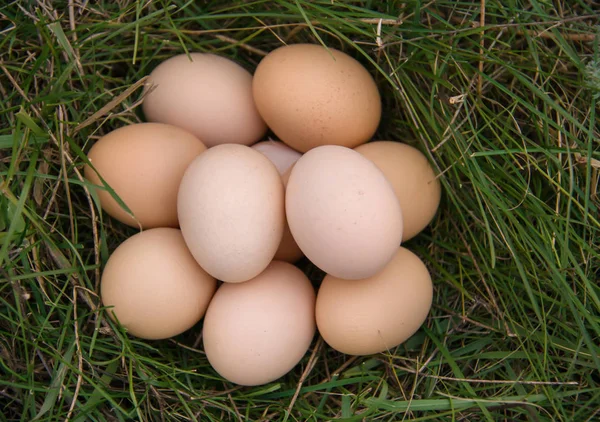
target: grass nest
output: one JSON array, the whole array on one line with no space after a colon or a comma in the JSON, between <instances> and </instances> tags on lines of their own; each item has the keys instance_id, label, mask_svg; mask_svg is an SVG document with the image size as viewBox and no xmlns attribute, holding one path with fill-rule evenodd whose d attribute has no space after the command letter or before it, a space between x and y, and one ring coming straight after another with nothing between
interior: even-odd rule
<instances>
[{"instance_id":1,"label":"grass nest","mask_svg":"<svg viewBox=\"0 0 600 422\"><path fill-rule=\"evenodd\" d=\"M592 420L600 416L600 216L599 183L600 9L595 0L557 1L305 1L63 1L13 1L0 7L0 409L0 420L41 421L316 420ZM354 358L333 351L317 338L298 368L280 380L261 387L243 388L226 383L210 368L201 347L201 325L175 338L163 341L140 341L121 332L101 308L97 290L101 271L112 249L136 231L104 216L81 175L86 152L96 139L115 128L141 121L140 96L144 78L161 60L186 51L210 52L230 57L252 71L266 53L285 43L321 43L344 51L362 62L375 78L382 94L384 115L375 138L406 142L424 151L438 173L444 190L441 208L430 228L406 245L428 263L434 282L434 308L421 330L405 343L383 354ZM314 280L321 275L305 262L304 267Z\"/></svg>"}]
</instances>

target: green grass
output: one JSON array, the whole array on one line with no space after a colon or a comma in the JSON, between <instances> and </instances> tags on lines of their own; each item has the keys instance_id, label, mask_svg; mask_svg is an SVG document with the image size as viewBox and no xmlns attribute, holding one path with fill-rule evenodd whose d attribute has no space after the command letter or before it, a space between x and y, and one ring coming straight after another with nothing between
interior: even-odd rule
<instances>
[{"instance_id":1,"label":"green grass","mask_svg":"<svg viewBox=\"0 0 600 422\"><path fill-rule=\"evenodd\" d=\"M77 2L70 12L67 1L14 1L0 7L0 407L1 419L26 421L223 420L480 420L585 421L600 418L600 201L598 195L600 159L600 21L597 1L486 0L484 28L480 28L480 1L263 1L149 2L119 1ZM440 212L429 229L406 245L427 261L435 283L434 307L422 330L404 344L384 354L357 358L341 355L316 339L304 360L292 373L264 387L240 388L223 381L209 366L200 345L201 325L173 340L152 342L128 337L99 310L98 279L109 252L134 231L103 215L81 176L85 153L96 138L112 129L141 120L138 83L160 60L185 51L207 51L229 56L250 69L282 42L321 42L349 53L365 64L378 81L384 102L384 117L376 137L408 142L426 152L440 175L444 193Z\"/></svg>"}]
</instances>

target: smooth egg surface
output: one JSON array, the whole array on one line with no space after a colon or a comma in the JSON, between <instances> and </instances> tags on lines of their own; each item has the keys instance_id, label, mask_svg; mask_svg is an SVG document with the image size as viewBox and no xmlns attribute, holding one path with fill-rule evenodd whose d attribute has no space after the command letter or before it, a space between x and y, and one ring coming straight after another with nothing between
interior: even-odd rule
<instances>
[{"instance_id":1,"label":"smooth egg surface","mask_svg":"<svg viewBox=\"0 0 600 422\"><path fill-rule=\"evenodd\" d=\"M172 124L190 131L209 147L225 143L233 143L250 145L259 140L266 133L266 126L255 105L252 93L252 75L237 63L224 57L205 53L191 53L174 56L158 65L150 74L145 85L145 94L142 106L146 120Z\"/></svg>"},{"instance_id":2,"label":"smooth egg surface","mask_svg":"<svg viewBox=\"0 0 600 422\"><path fill-rule=\"evenodd\" d=\"M280 174L283 175L302 155L300 152L296 151L285 144L280 142L270 140L257 143L251 146L252 148L260 152L272 161L271 162L277 167Z\"/></svg>"},{"instance_id":3,"label":"smooth egg surface","mask_svg":"<svg viewBox=\"0 0 600 422\"><path fill-rule=\"evenodd\" d=\"M304 255L293 237L286 217L282 239L275 255L273 259L294 263L301 259ZM292 166L282 176L282 180L285 188L288 182Z\"/></svg>"},{"instance_id":4,"label":"smooth egg surface","mask_svg":"<svg viewBox=\"0 0 600 422\"><path fill-rule=\"evenodd\" d=\"M263 58L257 67L253 81L253 90L255 102L261 115L277 137L297 151L304 152L321 145L340 145L352 148L369 140L375 132L381 118L381 101L378 89L371 75L357 60L338 50L312 44L293 44L276 49Z\"/></svg>"},{"instance_id":5,"label":"smooth egg surface","mask_svg":"<svg viewBox=\"0 0 600 422\"><path fill-rule=\"evenodd\" d=\"M390 350L407 340L418 330L425 320L431 308L433 291L431 278L428 270L419 257L407 249L400 247L391 262L381 271L372 277L361 280L343 280L327 274L318 291L316 307L316 317L318 329L324 340L333 348L343 353L353 355L367 355Z\"/></svg>"},{"instance_id":6,"label":"smooth egg surface","mask_svg":"<svg viewBox=\"0 0 600 422\"><path fill-rule=\"evenodd\" d=\"M224 144L209 149L190 164L181 182L178 195L178 212L181 229L186 242L193 256L206 271L217 279L227 282L243 282L256 276L264 270L274 257L282 238L285 223L284 206L284 190L281 177L273 164L263 155L247 146L232 144Z\"/></svg>"},{"instance_id":7,"label":"smooth egg surface","mask_svg":"<svg viewBox=\"0 0 600 422\"><path fill-rule=\"evenodd\" d=\"M402 214L400 205L390 184L380 170L370 161L352 149L339 146L320 146L304 154L292 168L286 191L286 214L291 233L303 253L318 267L329 274L346 279L358 279L370 277L383 268L394 257L402 237Z\"/></svg>"},{"instance_id":8,"label":"smooth egg surface","mask_svg":"<svg viewBox=\"0 0 600 422\"><path fill-rule=\"evenodd\" d=\"M264 384L276 380L291 370L302 358L308 349L315 333L315 295L313 287L302 271L287 262L273 261L264 272L253 279L239 284L223 284L218 290L210 304L204 323L203 335L204 349L211 366L222 376L233 383L249 386Z\"/></svg>"},{"instance_id":9,"label":"smooth egg surface","mask_svg":"<svg viewBox=\"0 0 600 422\"><path fill-rule=\"evenodd\" d=\"M431 221L435 215L441 201L441 184L425 155L415 148L411 146L397 142L387 141L377 141L358 146L355 150L373 162L383 173L390 182L401 205L403 214L403 241L408 240L420 233Z\"/></svg>"},{"instance_id":10,"label":"smooth egg surface","mask_svg":"<svg viewBox=\"0 0 600 422\"><path fill-rule=\"evenodd\" d=\"M129 125L113 131L99 139L87 154L93 168L88 165L83 169L86 179L98 186L104 186L102 178L132 212L133 216L124 209L106 189L96 189L102 207L109 215L126 224L135 227L141 226L145 229L157 227L178 227L177 206L177 190L187 166L206 149L205 145L192 134L182 129L171 125L156 123L143 123Z\"/></svg>"},{"instance_id":11,"label":"smooth egg surface","mask_svg":"<svg viewBox=\"0 0 600 422\"><path fill-rule=\"evenodd\" d=\"M162 339L172 337L189 329L202 318L216 289L216 280L205 272L196 262L188 250L179 229L169 228L157 228L144 231L129 238L116 248L108 260L101 278L101 296L104 307L111 307L107 311L112 318L116 318L132 335L146 339Z\"/></svg>"}]
</instances>

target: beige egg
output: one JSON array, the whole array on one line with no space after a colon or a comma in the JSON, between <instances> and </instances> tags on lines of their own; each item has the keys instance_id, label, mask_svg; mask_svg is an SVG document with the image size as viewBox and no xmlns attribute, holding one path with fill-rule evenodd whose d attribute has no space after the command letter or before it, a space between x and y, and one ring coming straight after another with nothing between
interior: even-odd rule
<instances>
[{"instance_id":1,"label":"beige egg","mask_svg":"<svg viewBox=\"0 0 600 422\"><path fill-rule=\"evenodd\" d=\"M276 380L291 370L302 358L308 349L315 333L315 321L314 317L315 295L313 287L305 275L299 269L288 263L273 261L264 272L255 278L244 283L234 284L224 284L218 289L207 311L203 331L204 350L211 365L222 377L237 384L250 386L263 384Z\"/></svg>"},{"instance_id":2,"label":"beige egg","mask_svg":"<svg viewBox=\"0 0 600 422\"><path fill-rule=\"evenodd\" d=\"M189 131L203 141L207 147L225 143L232 143L250 145L260 139L266 133L266 125L258 113L252 95L252 75L238 64L226 58L211 54L199 53L190 53L189 57L185 54L175 56L159 64L150 74L145 86L145 96L143 102L143 111L148 120L176 125Z\"/></svg>"},{"instance_id":3,"label":"beige egg","mask_svg":"<svg viewBox=\"0 0 600 422\"><path fill-rule=\"evenodd\" d=\"M403 242L415 236L425 228L432 220L439 206L441 197L441 185L434 171L426 157L417 149L411 146L397 142L387 141L376 141L359 146L354 149L373 162L383 173L392 185L402 208L403 216Z\"/></svg>"},{"instance_id":4,"label":"beige egg","mask_svg":"<svg viewBox=\"0 0 600 422\"><path fill-rule=\"evenodd\" d=\"M113 131L99 139L89 151L88 156L93 168L86 164L84 170L85 177L96 186L104 187L103 179L132 212L133 217L117 202L107 189L96 188L102 207L109 215L126 224L135 227L141 226L146 229L157 227L178 227L177 208L177 190L186 168L194 159L206 149L203 143L187 131L174 126L157 123L143 123L126 126Z\"/></svg>"},{"instance_id":5,"label":"beige egg","mask_svg":"<svg viewBox=\"0 0 600 422\"><path fill-rule=\"evenodd\" d=\"M300 158L292 169L286 192L286 215L293 237L304 254L318 267L329 274L346 279L360 279L372 276L383 268L394 256L402 239L402 211L392 188L383 174L373 163L355 151L341 146L322 146L309 151Z\"/></svg>"},{"instance_id":6,"label":"beige egg","mask_svg":"<svg viewBox=\"0 0 600 422\"><path fill-rule=\"evenodd\" d=\"M179 229L170 228L156 228L139 233L131 237L118 246L108 260L101 278L101 296L103 304L112 318L116 317L131 335L146 339L162 339L174 336L188 330L202 318L216 289L216 280L205 272L196 262L188 250Z\"/></svg>"},{"instance_id":7,"label":"beige egg","mask_svg":"<svg viewBox=\"0 0 600 422\"><path fill-rule=\"evenodd\" d=\"M383 270L372 277L361 280L345 280L327 275L319 288L316 305L316 317L318 329L325 342L335 349L343 353L353 355L367 355L390 350L407 340L418 330L425 320L431 308L433 291L431 276L423 263L413 252L401 247L392 260Z\"/></svg>"},{"instance_id":8,"label":"beige egg","mask_svg":"<svg viewBox=\"0 0 600 422\"><path fill-rule=\"evenodd\" d=\"M178 195L178 212L181 229L187 245L197 261L209 274L225 282L243 282L256 276L264 270L273 258L281 241L284 228L284 190L280 175L274 165L262 154L246 146L231 144L224 144L209 149L190 164L181 182Z\"/></svg>"},{"instance_id":9,"label":"beige egg","mask_svg":"<svg viewBox=\"0 0 600 422\"><path fill-rule=\"evenodd\" d=\"M261 115L278 138L296 150L304 152L321 145L339 145L352 148L369 140L377 129L381 116L381 99L376 85L371 75L359 62L346 54L335 49L311 44L293 44L276 49L263 58L256 70L253 82L253 91L256 105Z\"/></svg>"},{"instance_id":10,"label":"beige egg","mask_svg":"<svg viewBox=\"0 0 600 422\"><path fill-rule=\"evenodd\" d=\"M281 142L279 142L270 140L257 143L252 146L252 148L260 152L268 158L277 168L280 174L282 175L303 155Z\"/></svg>"}]
</instances>

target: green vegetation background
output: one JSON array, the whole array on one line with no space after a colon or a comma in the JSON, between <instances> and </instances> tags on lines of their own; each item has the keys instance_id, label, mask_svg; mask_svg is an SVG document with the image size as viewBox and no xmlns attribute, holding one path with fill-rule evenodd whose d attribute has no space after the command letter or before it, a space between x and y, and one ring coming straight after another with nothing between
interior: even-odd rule
<instances>
[{"instance_id":1,"label":"green vegetation background","mask_svg":"<svg viewBox=\"0 0 600 422\"><path fill-rule=\"evenodd\" d=\"M549 420L582 421L600 418L600 221L598 190L600 159L598 103L600 95L600 6L595 0L359 1L58 1L6 1L0 11L0 420L32 421L314 420ZM100 271L111 250L134 231L102 215L81 176L86 152L96 138L117 127L140 121L139 104L142 80L161 60L186 51L207 51L231 57L252 71L265 53L287 42L325 43L358 58L376 78L383 97L384 115L377 137L410 143L427 154L439 175L444 191L441 210L429 229L405 245L427 261L435 283L434 307L424 327L410 340L387 353L359 358L340 355L317 339L297 369L276 382L261 387L240 388L223 381L209 366L201 348L201 325L173 340L152 342L129 337L107 319L97 296ZM307 266L311 278L319 273Z\"/></svg>"}]
</instances>

